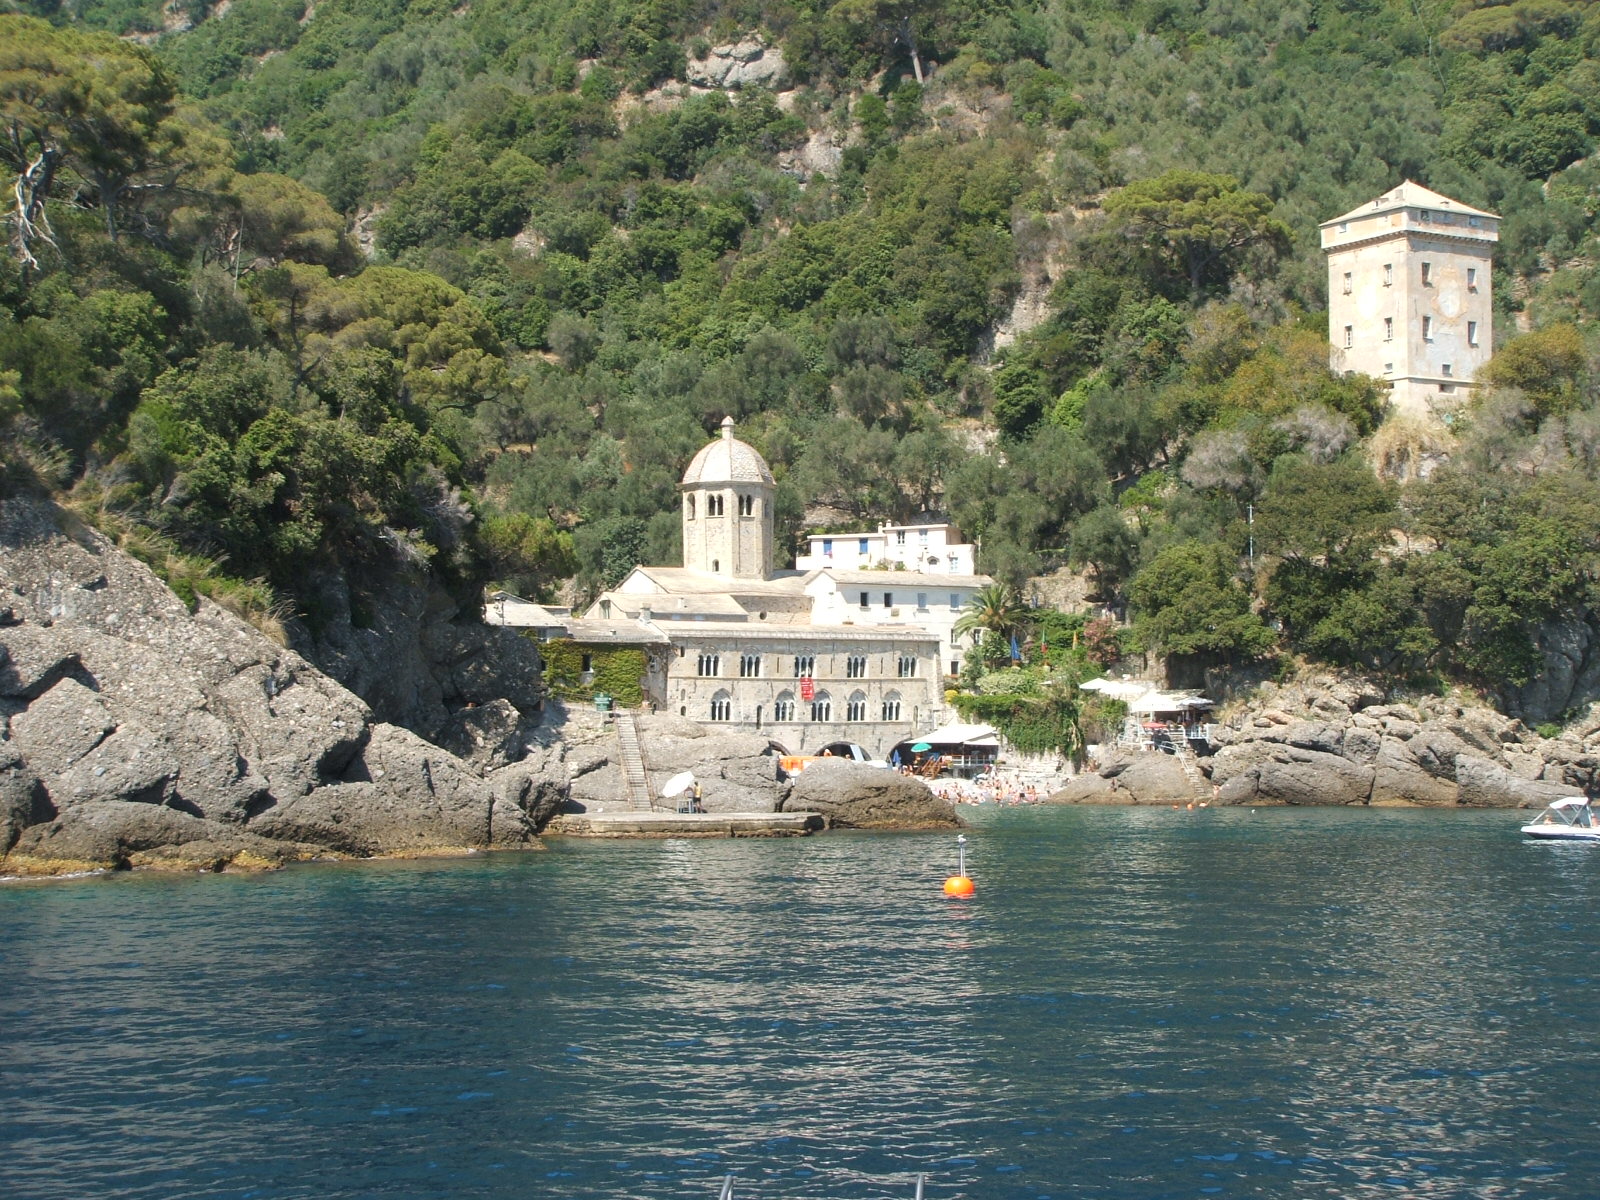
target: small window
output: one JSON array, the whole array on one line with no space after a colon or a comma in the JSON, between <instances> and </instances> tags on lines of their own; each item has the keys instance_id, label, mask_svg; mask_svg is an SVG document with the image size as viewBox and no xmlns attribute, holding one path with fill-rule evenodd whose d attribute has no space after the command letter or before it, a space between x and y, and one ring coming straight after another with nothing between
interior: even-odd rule
<instances>
[{"instance_id":1,"label":"small window","mask_svg":"<svg viewBox=\"0 0 1600 1200\"><path fill-rule=\"evenodd\" d=\"M846 720L852 722L858 722L867 720L867 701L865 696L859 692L852 695L847 702L846 713Z\"/></svg>"},{"instance_id":2,"label":"small window","mask_svg":"<svg viewBox=\"0 0 1600 1200\"><path fill-rule=\"evenodd\" d=\"M1342 234L1349 232L1349 224L1347 221L1339 222L1338 228L1338 232Z\"/></svg>"},{"instance_id":3,"label":"small window","mask_svg":"<svg viewBox=\"0 0 1600 1200\"><path fill-rule=\"evenodd\" d=\"M1469 227L1476 228L1480 227L1481 222L1479 217L1473 216L1468 218Z\"/></svg>"},{"instance_id":4,"label":"small window","mask_svg":"<svg viewBox=\"0 0 1600 1200\"><path fill-rule=\"evenodd\" d=\"M690 494L685 496L686 514L688 520L694 520L696 516L696 503L694 495Z\"/></svg>"},{"instance_id":5,"label":"small window","mask_svg":"<svg viewBox=\"0 0 1600 1200\"><path fill-rule=\"evenodd\" d=\"M883 700L881 710L881 719L886 722L900 721L901 700L897 694L892 694Z\"/></svg>"},{"instance_id":6,"label":"small window","mask_svg":"<svg viewBox=\"0 0 1600 1200\"><path fill-rule=\"evenodd\" d=\"M1343 275L1343 294L1350 295L1353 290L1353 277L1351 272L1345 272Z\"/></svg>"},{"instance_id":7,"label":"small window","mask_svg":"<svg viewBox=\"0 0 1600 1200\"><path fill-rule=\"evenodd\" d=\"M898 678L915 678L917 673L917 660L915 655L901 654L898 660Z\"/></svg>"},{"instance_id":8,"label":"small window","mask_svg":"<svg viewBox=\"0 0 1600 1200\"><path fill-rule=\"evenodd\" d=\"M761 656L757 653L746 652L741 654L740 659L739 673L741 678L759 678L761 674Z\"/></svg>"},{"instance_id":9,"label":"small window","mask_svg":"<svg viewBox=\"0 0 1600 1200\"><path fill-rule=\"evenodd\" d=\"M1477 268L1473 267L1469 267L1466 271L1466 285L1469 292L1477 292Z\"/></svg>"},{"instance_id":10,"label":"small window","mask_svg":"<svg viewBox=\"0 0 1600 1200\"><path fill-rule=\"evenodd\" d=\"M1393 328L1394 322L1392 317L1386 317L1384 320L1384 340L1387 342L1393 340Z\"/></svg>"},{"instance_id":11,"label":"small window","mask_svg":"<svg viewBox=\"0 0 1600 1200\"><path fill-rule=\"evenodd\" d=\"M1441 364L1441 375L1447 378L1452 376L1452 365L1448 363Z\"/></svg>"},{"instance_id":12,"label":"small window","mask_svg":"<svg viewBox=\"0 0 1600 1200\"><path fill-rule=\"evenodd\" d=\"M1393 264L1385 264L1383 270L1383 286L1387 287L1392 286L1393 280Z\"/></svg>"},{"instance_id":13,"label":"small window","mask_svg":"<svg viewBox=\"0 0 1600 1200\"><path fill-rule=\"evenodd\" d=\"M1424 316L1422 320L1422 338L1426 341L1431 341L1433 329L1431 317Z\"/></svg>"},{"instance_id":14,"label":"small window","mask_svg":"<svg viewBox=\"0 0 1600 1200\"><path fill-rule=\"evenodd\" d=\"M720 560L713 559L711 565L711 572L715 574L720 572Z\"/></svg>"},{"instance_id":15,"label":"small window","mask_svg":"<svg viewBox=\"0 0 1600 1200\"><path fill-rule=\"evenodd\" d=\"M773 721L778 722L790 722L794 720L795 712L795 703L793 695L788 692L783 692L775 701L773 707Z\"/></svg>"},{"instance_id":16,"label":"small window","mask_svg":"<svg viewBox=\"0 0 1600 1200\"><path fill-rule=\"evenodd\" d=\"M1353 348L1353 326L1347 324L1344 328L1344 348Z\"/></svg>"},{"instance_id":17,"label":"small window","mask_svg":"<svg viewBox=\"0 0 1600 1200\"><path fill-rule=\"evenodd\" d=\"M1394 369L1393 362L1385 363L1383 368L1384 374L1392 374Z\"/></svg>"},{"instance_id":18,"label":"small window","mask_svg":"<svg viewBox=\"0 0 1600 1200\"><path fill-rule=\"evenodd\" d=\"M741 516L753 516L755 512L755 499L753 495L745 494L739 496L739 512Z\"/></svg>"},{"instance_id":19,"label":"small window","mask_svg":"<svg viewBox=\"0 0 1600 1200\"><path fill-rule=\"evenodd\" d=\"M869 593L865 591L859 592L859 607L864 610L869 608Z\"/></svg>"},{"instance_id":20,"label":"small window","mask_svg":"<svg viewBox=\"0 0 1600 1200\"><path fill-rule=\"evenodd\" d=\"M858 541L858 554L862 556L867 556L869 552L869 543L867 538L860 538Z\"/></svg>"},{"instance_id":21,"label":"small window","mask_svg":"<svg viewBox=\"0 0 1600 1200\"><path fill-rule=\"evenodd\" d=\"M893 605L893 594L890 592L883 592L883 605L886 609Z\"/></svg>"},{"instance_id":22,"label":"small window","mask_svg":"<svg viewBox=\"0 0 1600 1200\"><path fill-rule=\"evenodd\" d=\"M801 678L809 677L814 675L814 655L801 655L794 658L794 678Z\"/></svg>"},{"instance_id":23,"label":"small window","mask_svg":"<svg viewBox=\"0 0 1600 1200\"><path fill-rule=\"evenodd\" d=\"M727 695L719 694L710 701L710 720L716 722L725 722L731 720L731 700Z\"/></svg>"},{"instance_id":24,"label":"small window","mask_svg":"<svg viewBox=\"0 0 1600 1200\"><path fill-rule=\"evenodd\" d=\"M826 557L831 557L833 550L833 540L825 537L822 541L822 554Z\"/></svg>"},{"instance_id":25,"label":"small window","mask_svg":"<svg viewBox=\"0 0 1600 1200\"><path fill-rule=\"evenodd\" d=\"M1478 346L1478 338L1477 334L1478 324L1476 321L1468 321L1467 326L1467 341L1470 346Z\"/></svg>"},{"instance_id":26,"label":"small window","mask_svg":"<svg viewBox=\"0 0 1600 1200\"><path fill-rule=\"evenodd\" d=\"M1438 385L1438 392L1448 394L1454 392L1454 385L1442 383Z\"/></svg>"},{"instance_id":27,"label":"small window","mask_svg":"<svg viewBox=\"0 0 1600 1200\"><path fill-rule=\"evenodd\" d=\"M827 722L831 720L831 699L828 693L821 692L816 694L811 704L811 712L810 719L814 722Z\"/></svg>"},{"instance_id":28,"label":"small window","mask_svg":"<svg viewBox=\"0 0 1600 1200\"><path fill-rule=\"evenodd\" d=\"M857 679L866 678L867 662L866 655L849 655L846 660L846 678Z\"/></svg>"},{"instance_id":29,"label":"small window","mask_svg":"<svg viewBox=\"0 0 1600 1200\"><path fill-rule=\"evenodd\" d=\"M906 530L898 530L896 533L896 539L897 545L903 547L906 542Z\"/></svg>"},{"instance_id":30,"label":"small window","mask_svg":"<svg viewBox=\"0 0 1600 1200\"><path fill-rule=\"evenodd\" d=\"M920 592L916 594L916 604L917 610L923 612L927 611L928 605L928 594Z\"/></svg>"},{"instance_id":31,"label":"small window","mask_svg":"<svg viewBox=\"0 0 1600 1200\"><path fill-rule=\"evenodd\" d=\"M959 610L962 606L962 596L958 593L951 593L949 597L949 608L953 611Z\"/></svg>"},{"instance_id":32,"label":"small window","mask_svg":"<svg viewBox=\"0 0 1600 1200\"><path fill-rule=\"evenodd\" d=\"M702 652L698 657L697 664L697 675L703 677L717 677L720 673L720 658L718 654Z\"/></svg>"},{"instance_id":33,"label":"small window","mask_svg":"<svg viewBox=\"0 0 1600 1200\"><path fill-rule=\"evenodd\" d=\"M1432 214L1431 210L1420 210L1419 215L1421 221L1425 223L1431 222L1433 214Z\"/></svg>"},{"instance_id":34,"label":"small window","mask_svg":"<svg viewBox=\"0 0 1600 1200\"><path fill-rule=\"evenodd\" d=\"M1420 265L1420 276L1422 287L1428 287L1432 286L1431 262L1422 262Z\"/></svg>"},{"instance_id":35,"label":"small window","mask_svg":"<svg viewBox=\"0 0 1600 1200\"><path fill-rule=\"evenodd\" d=\"M592 653L585 653L581 655L581 665L580 670L585 673L593 671Z\"/></svg>"}]
</instances>

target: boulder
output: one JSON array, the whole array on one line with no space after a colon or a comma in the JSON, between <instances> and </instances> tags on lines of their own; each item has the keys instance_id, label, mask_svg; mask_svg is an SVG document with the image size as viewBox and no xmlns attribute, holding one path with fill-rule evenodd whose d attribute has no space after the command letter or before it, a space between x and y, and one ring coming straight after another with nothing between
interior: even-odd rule
<instances>
[{"instance_id":1,"label":"boulder","mask_svg":"<svg viewBox=\"0 0 1600 1200\"><path fill-rule=\"evenodd\" d=\"M795 779L776 810L786 812L817 812L831 828L894 830L952 829L962 827L953 805L935 796L922 780L879 767L841 759L814 761Z\"/></svg>"},{"instance_id":2,"label":"boulder","mask_svg":"<svg viewBox=\"0 0 1600 1200\"><path fill-rule=\"evenodd\" d=\"M1256 743L1247 748L1227 747L1217 753L1213 766L1213 781L1219 785L1217 799L1224 804L1347 805L1368 803L1372 794L1373 768L1354 763L1337 755L1282 744Z\"/></svg>"},{"instance_id":3,"label":"boulder","mask_svg":"<svg viewBox=\"0 0 1600 1200\"><path fill-rule=\"evenodd\" d=\"M1525 780L1513 775L1498 764L1477 756L1462 754L1455 764L1461 804L1474 807L1507 807L1540 808L1557 799L1573 794L1572 789L1553 782Z\"/></svg>"},{"instance_id":4,"label":"boulder","mask_svg":"<svg viewBox=\"0 0 1600 1200\"><path fill-rule=\"evenodd\" d=\"M256 836L229 825L192 816L165 806L116 801L80 805L45 823L35 824L24 830L5 863L6 870L40 874L124 868L140 865L161 865L176 869L218 870L234 864L255 869L311 856L318 848L308 845L294 845Z\"/></svg>"}]
</instances>

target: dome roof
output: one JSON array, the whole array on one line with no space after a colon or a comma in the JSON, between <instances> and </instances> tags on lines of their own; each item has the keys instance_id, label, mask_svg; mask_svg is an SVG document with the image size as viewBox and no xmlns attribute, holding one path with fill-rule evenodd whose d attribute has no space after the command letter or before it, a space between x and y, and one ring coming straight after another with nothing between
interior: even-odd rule
<instances>
[{"instance_id":1,"label":"dome roof","mask_svg":"<svg viewBox=\"0 0 1600 1200\"><path fill-rule=\"evenodd\" d=\"M731 417L724 417L721 437L702 448L691 461L681 481L683 486L730 483L759 483L771 486L776 482L765 460L753 447L733 437L734 422Z\"/></svg>"}]
</instances>

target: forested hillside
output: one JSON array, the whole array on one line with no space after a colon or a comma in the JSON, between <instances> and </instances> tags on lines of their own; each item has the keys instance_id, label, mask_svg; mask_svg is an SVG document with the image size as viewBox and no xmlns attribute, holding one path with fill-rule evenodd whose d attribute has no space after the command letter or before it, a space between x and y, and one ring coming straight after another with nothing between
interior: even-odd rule
<instances>
[{"instance_id":1,"label":"forested hillside","mask_svg":"<svg viewBox=\"0 0 1600 1200\"><path fill-rule=\"evenodd\" d=\"M775 468L785 547L808 525L841 530L944 511L981 545L981 567L1012 585L1065 568L1087 572L1102 601L1134 617L1122 640L1200 664L1284 653L1497 689L1537 672L1541 622L1589 619L1600 540L1596 342L1600 7L1577 0L1186 0L658 2L315 0L66 0L25 3L0 21L10 252L0 273L0 406L8 487L43 481L185 588L262 615L309 620L303 581L336 560L355 582L398 570L432 571L465 596L491 580L532 596L591 594L638 562L677 560L676 479L725 413ZM1409 179L1505 217L1495 274L1497 352L1487 387L1436 424L1389 420L1379 384L1327 370L1325 273L1316 225ZM705 85L739 43L768 73L736 89Z\"/></svg>"}]
</instances>

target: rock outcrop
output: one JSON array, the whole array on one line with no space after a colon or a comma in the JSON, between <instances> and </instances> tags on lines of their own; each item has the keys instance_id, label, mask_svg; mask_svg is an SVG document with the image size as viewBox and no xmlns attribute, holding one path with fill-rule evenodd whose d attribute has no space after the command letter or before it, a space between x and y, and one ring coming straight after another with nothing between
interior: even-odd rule
<instances>
[{"instance_id":1,"label":"rock outcrop","mask_svg":"<svg viewBox=\"0 0 1600 1200\"><path fill-rule=\"evenodd\" d=\"M952 804L934 795L922 780L878 767L868 766L843 759L831 760L822 759L811 762L794 781L778 806L781 812L818 812L830 828L885 830L930 830L959 828L961 823Z\"/></svg>"},{"instance_id":2,"label":"rock outcrop","mask_svg":"<svg viewBox=\"0 0 1600 1200\"><path fill-rule=\"evenodd\" d=\"M691 770L702 785L702 806L711 813L766 813L776 811L784 789L773 744L763 735L720 731L674 715L636 715L638 737L652 791L656 793L676 774ZM552 794L565 788L568 811L625 808L629 802L616 729L606 715L578 707L552 706L545 723L532 732L527 768L532 779Z\"/></svg>"},{"instance_id":3,"label":"rock outcrop","mask_svg":"<svg viewBox=\"0 0 1600 1200\"><path fill-rule=\"evenodd\" d=\"M1328 676L1280 689L1266 684L1259 702L1220 725L1213 736L1220 747L1204 766L1217 786L1217 802L1236 804L1329 804L1536 807L1560 796L1594 791L1600 783L1600 713L1595 712L1561 738L1545 739L1518 720L1489 709L1434 697L1419 697L1404 703L1388 702L1371 683Z\"/></svg>"},{"instance_id":4,"label":"rock outcrop","mask_svg":"<svg viewBox=\"0 0 1600 1200\"><path fill-rule=\"evenodd\" d=\"M709 88L735 88L749 86L777 88L787 82L788 70L781 49L767 44L759 35L752 35L735 42L710 47L703 59L689 57L685 77L691 84Z\"/></svg>"},{"instance_id":5,"label":"rock outcrop","mask_svg":"<svg viewBox=\"0 0 1600 1200\"><path fill-rule=\"evenodd\" d=\"M319 853L363 855L535 844L534 779L521 763L486 771L375 717L363 700L231 614L202 599L193 613L145 567L45 501L13 496L0 509L0 718L0 873L138 865L265 865Z\"/></svg>"}]
</instances>

